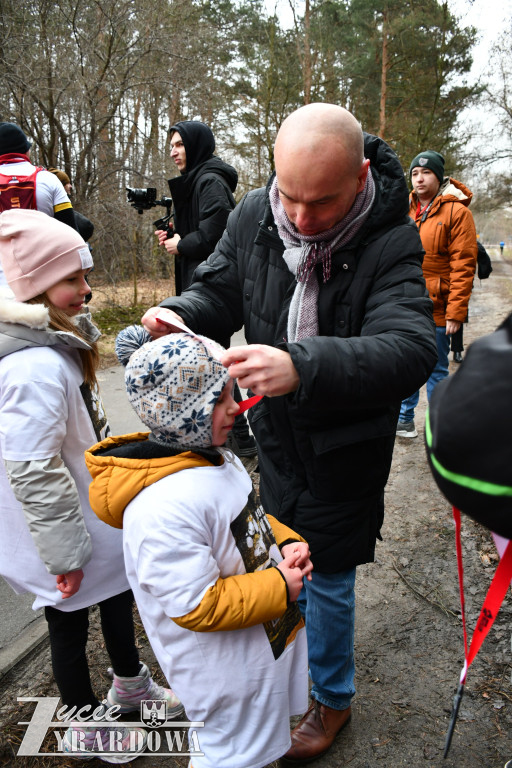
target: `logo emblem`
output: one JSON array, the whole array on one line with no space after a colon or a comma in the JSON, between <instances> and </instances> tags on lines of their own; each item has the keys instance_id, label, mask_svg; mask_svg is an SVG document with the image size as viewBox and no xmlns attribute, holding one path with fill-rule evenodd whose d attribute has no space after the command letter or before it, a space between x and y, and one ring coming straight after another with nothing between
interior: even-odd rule
<instances>
[{"instance_id":1,"label":"logo emblem","mask_svg":"<svg viewBox=\"0 0 512 768\"><path fill-rule=\"evenodd\" d=\"M152 700L148 699L142 701L140 706L141 720L144 724L150 727L155 728L164 724L167 719L167 700Z\"/></svg>"},{"instance_id":2,"label":"logo emblem","mask_svg":"<svg viewBox=\"0 0 512 768\"><path fill-rule=\"evenodd\" d=\"M423 167L424 166L426 166L428 162L428 158L422 157L420 157L419 160L419 165Z\"/></svg>"}]
</instances>

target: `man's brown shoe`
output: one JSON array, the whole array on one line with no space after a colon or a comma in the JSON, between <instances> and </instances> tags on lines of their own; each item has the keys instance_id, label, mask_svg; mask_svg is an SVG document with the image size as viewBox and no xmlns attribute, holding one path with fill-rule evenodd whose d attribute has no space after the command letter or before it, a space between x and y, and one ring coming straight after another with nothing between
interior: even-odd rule
<instances>
[{"instance_id":1,"label":"man's brown shoe","mask_svg":"<svg viewBox=\"0 0 512 768\"><path fill-rule=\"evenodd\" d=\"M291 733L292 746L281 759L283 765L299 765L311 762L326 753L332 745L337 735L349 721L351 717L351 707L341 710L336 710L320 703L313 699L307 712Z\"/></svg>"}]
</instances>

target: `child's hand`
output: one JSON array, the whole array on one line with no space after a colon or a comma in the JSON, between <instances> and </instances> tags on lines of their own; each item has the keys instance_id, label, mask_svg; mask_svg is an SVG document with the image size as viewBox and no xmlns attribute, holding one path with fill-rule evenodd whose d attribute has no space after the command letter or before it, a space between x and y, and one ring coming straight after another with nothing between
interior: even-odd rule
<instances>
[{"instance_id":1,"label":"child's hand","mask_svg":"<svg viewBox=\"0 0 512 768\"><path fill-rule=\"evenodd\" d=\"M281 549L281 553L284 558L293 554L296 558L296 566L301 569L302 576L311 581L311 572L313 569L313 564L311 563L309 545L305 542L292 542L294 543L287 544Z\"/></svg>"},{"instance_id":2,"label":"child's hand","mask_svg":"<svg viewBox=\"0 0 512 768\"><path fill-rule=\"evenodd\" d=\"M277 567L283 575L287 583L290 602L296 601L301 590L303 578L300 568L296 567L296 563L297 555L295 554L290 555L277 565Z\"/></svg>"},{"instance_id":3,"label":"child's hand","mask_svg":"<svg viewBox=\"0 0 512 768\"><path fill-rule=\"evenodd\" d=\"M82 580L84 576L82 568L77 570L56 576L56 585L58 590L61 591L63 600L64 599L68 598L78 592Z\"/></svg>"}]
</instances>

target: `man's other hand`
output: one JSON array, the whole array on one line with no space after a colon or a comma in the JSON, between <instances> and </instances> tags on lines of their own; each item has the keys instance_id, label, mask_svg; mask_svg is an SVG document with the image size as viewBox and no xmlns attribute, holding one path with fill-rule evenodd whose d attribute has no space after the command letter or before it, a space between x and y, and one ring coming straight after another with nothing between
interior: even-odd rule
<instances>
[{"instance_id":1,"label":"man's other hand","mask_svg":"<svg viewBox=\"0 0 512 768\"><path fill-rule=\"evenodd\" d=\"M239 385L245 389L251 389L254 394L270 397L282 395L295 391L299 385L299 376L288 352L265 345L248 345L229 348L221 357L222 364L228 368L230 377L238 380Z\"/></svg>"},{"instance_id":2,"label":"man's other hand","mask_svg":"<svg viewBox=\"0 0 512 768\"><path fill-rule=\"evenodd\" d=\"M158 306L149 308L142 318L141 323L151 335L154 338L159 338L173 332L181 332L181 328L173 325L173 318L183 323L182 318L173 311ZM163 319L157 319L157 313Z\"/></svg>"}]
</instances>

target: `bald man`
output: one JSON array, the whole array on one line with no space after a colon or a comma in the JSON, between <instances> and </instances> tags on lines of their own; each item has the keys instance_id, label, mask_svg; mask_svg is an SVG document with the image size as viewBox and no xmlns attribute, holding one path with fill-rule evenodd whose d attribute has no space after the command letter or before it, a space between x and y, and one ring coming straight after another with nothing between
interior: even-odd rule
<instances>
[{"instance_id":1,"label":"bald man","mask_svg":"<svg viewBox=\"0 0 512 768\"><path fill-rule=\"evenodd\" d=\"M213 337L228 337L243 326L248 346L230 348L222 361L242 387L264 396L249 414L258 445L262 507L307 539L315 569L311 581L305 580L299 603L307 625L312 704L291 735L291 745L282 757L285 765L300 765L324 754L349 720L354 692L354 617L356 565L372 561L384 514L384 488L389 474L400 402L428 378L437 357L432 307L422 275L422 247L417 229L408 216L408 190L398 158L383 140L364 133L351 113L334 104L312 104L296 110L282 124L275 143L275 170L266 187L247 194L230 216L225 233L207 262L198 268L193 288L163 302L169 323L179 317L196 332ZM142 321L155 337L163 332L152 307Z\"/></svg>"}]
</instances>

